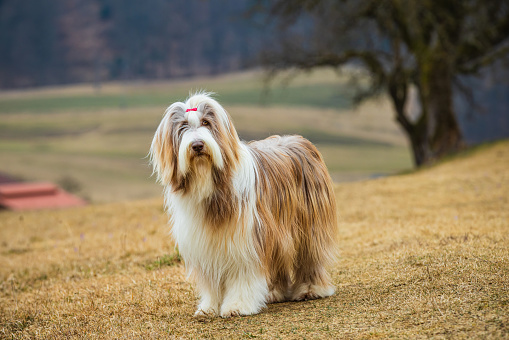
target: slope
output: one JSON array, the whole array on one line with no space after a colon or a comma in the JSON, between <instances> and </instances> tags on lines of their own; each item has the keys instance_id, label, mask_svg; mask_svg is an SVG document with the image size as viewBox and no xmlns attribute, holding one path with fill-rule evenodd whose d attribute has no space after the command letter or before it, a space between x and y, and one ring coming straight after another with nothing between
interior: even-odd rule
<instances>
[{"instance_id":1,"label":"slope","mask_svg":"<svg viewBox=\"0 0 509 340\"><path fill-rule=\"evenodd\" d=\"M223 320L219 318L200 320L192 318L197 298L191 284L186 278L184 269L167 236L166 219L160 199L92 206L70 210L23 213L1 212L0 217L0 334L6 338L70 337L83 338L288 338L292 339L313 338L504 338L509 336L509 140L477 150L420 172L374 180L336 185L336 192L340 217L340 239L341 257L331 273L338 292L328 299L296 303L270 304L260 315Z\"/></svg>"}]
</instances>

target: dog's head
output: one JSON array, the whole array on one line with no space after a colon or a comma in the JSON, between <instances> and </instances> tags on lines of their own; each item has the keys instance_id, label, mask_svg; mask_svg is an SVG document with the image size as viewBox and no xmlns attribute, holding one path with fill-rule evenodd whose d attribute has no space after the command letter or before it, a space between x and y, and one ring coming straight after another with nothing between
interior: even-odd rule
<instances>
[{"instance_id":1,"label":"dog's head","mask_svg":"<svg viewBox=\"0 0 509 340\"><path fill-rule=\"evenodd\" d=\"M177 102L168 107L153 139L149 155L154 170L160 183L171 187L175 190L185 190L187 182L192 181L192 177L204 169L217 173L230 173L238 160L239 139L229 115L224 108L207 93L197 93L188 98L186 102Z\"/></svg>"}]
</instances>

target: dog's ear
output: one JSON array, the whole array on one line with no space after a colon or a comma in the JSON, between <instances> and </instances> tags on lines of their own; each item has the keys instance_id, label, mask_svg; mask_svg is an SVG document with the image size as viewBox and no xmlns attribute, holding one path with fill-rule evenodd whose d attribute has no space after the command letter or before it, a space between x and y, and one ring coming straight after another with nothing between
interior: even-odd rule
<instances>
[{"instance_id":1,"label":"dog's ear","mask_svg":"<svg viewBox=\"0 0 509 340\"><path fill-rule=\"evenodd\" d=\"M149 153L150 161L153 168L153 174L157 174L157 180L163 185L169 185L172 178L177 170L177 149L176 151L178 141L174 140L177 135L174 132L175 115L183 114L182 103L175 103L167 109L165 114L154 136Z\"/></svg>"},{"instance_id":2,"label":"dog's ear","mask_svg":"<svg viewBox=\"0 0 509 340\"><path fill-rule=\"evenodd\" d=\"M164 185L168 184L172 174L171 173L170 157L169 153L171 153L171 138L168 138L166 133L166 119L162 120L154 136L151 146L149 154L150 158L150 162L153 168L153 175L156 174L159 182Z\"/></svg>"}]
</instances>

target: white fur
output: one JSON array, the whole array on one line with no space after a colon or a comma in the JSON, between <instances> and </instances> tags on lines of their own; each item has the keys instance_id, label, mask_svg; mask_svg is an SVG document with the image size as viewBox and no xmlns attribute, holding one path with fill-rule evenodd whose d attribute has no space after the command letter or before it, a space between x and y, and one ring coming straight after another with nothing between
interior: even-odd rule
<instances>
[{"instance_id":1,"label":"white fur","mask_svg":"<svg viewBox=\"0 0 509 340\"><path fill-rule=\"evenodd\" d=\"M266 279L260 269L260 260L257 255L252 237L245 237L253 234L253 227L256 216L254 191L255 179L253 159L246 147L242 145L239 167L234 177L234 187L238 197L248 194L249 199L244 212L244 219L231 222L235 223L233 235L220 235L226 228L215 230L202 227L205 223L202 209L196 203L205 198L197 185L195 191L188 195L174 194L169 186L166 190L166 205L172 221L172 233L186 264L189 275L196 275L201 298L196 315L219 314L224 317L253 314L259 312L265 305L265 301L268 291ZM213 239L222 241L217 243L209 242Z\"/></svg>"}]
</instances>

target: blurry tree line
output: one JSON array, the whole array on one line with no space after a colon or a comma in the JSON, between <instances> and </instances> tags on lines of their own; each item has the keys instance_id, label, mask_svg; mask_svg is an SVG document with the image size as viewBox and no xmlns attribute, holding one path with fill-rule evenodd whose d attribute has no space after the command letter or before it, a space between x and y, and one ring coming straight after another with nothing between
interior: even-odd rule
<instances>
[{"instance_id":1,"label":"blurry tree line","mask_svg":"<svg viewBox=\"0 0 509 340\"><path fill-rule=\"evenodd\" d=\"M0 87L7 88L78 82L94 82L99 85L103 80L134 79L154 79L219 73L241 69L249 66L256 58L264 33L262 28L247 22L243 16L251 0L218 0L214 1L192 0L30 0L0 0Z\"/></svg>"}]
</instances>

